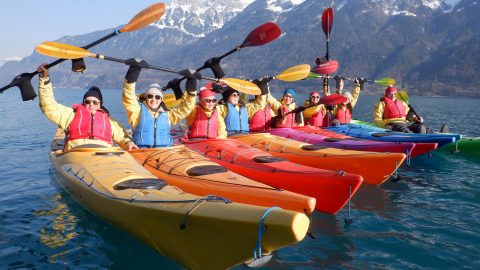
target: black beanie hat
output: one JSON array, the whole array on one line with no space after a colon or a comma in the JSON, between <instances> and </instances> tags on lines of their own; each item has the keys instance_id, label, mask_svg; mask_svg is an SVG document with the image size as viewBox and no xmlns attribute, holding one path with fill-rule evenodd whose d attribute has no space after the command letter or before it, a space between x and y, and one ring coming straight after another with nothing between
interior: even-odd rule
<instances>
[{"instance_id":1,"label":"black beanie hat","mask_svg":"<svg viewBox=\"0 0 480 270\"><path fill-rule=\"evenodd\" d=\"M235 93L239 94L240 93L236 90L230 87L226 87L228 88L222 93L223 100L226 102L227 102L230 96L234 93Z\"/></svg>"},{"instance_id":2,"label":"black beanie hat","mask_svg":"<svg viewBox=\"0 0 480 270\"><path fill-rule=\"evenodd\" d=\"M103 99L102 94L99 88L95 86L93 86L84 94L83 99L84 100L88 97L93 97L97 98L103 105Z\"/></svg>"}]
</instances>

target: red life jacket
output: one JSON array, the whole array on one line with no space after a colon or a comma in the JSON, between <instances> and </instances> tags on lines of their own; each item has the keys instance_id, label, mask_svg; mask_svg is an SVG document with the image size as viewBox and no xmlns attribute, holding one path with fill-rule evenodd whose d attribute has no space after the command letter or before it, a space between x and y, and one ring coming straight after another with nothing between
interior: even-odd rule
<instances>
[{"instance_id":1,"label":"red life jacket","mask_svg":"<svg viewBox=\"0 0 480 270\"><path fill-rule=\"evenodd\" d=\"M403 102L397 99L394 102L393 100L389 98L384 97L382 98L385 103L385 107L383 115L383 119L402 118L406 117L405 109L406 111L406 109Z\"/></svg>"},{"instance_id":2,"label":"red life jacket","mask_svg":"<svg viewBox=\"0 0 480 270\"><path fill-rule=\"evenodd\" d=\"M293 113L290 113L286 115L284 120L283 123L280 120L280 118L277 122L276 120L275 127L280 128L291 128L297 125L295 123L295 118ZM290 110L286 105L282 105L282 106L280 109L281 114L283 115L289 112L290 112Z\"/></svg>"},{"instance_id":3,"label":"red life jacket","mask_svg":"<svg viewBox=\"0 0 480 270\"><path fill-rule=\"evenodd\" d=\"M267 131L271 130L271 108L268 104L263 110L258 110L252 117L249 122L250 130L252 132L260 132Z\"/></svg>"},{"instance_id":4,"label":"red life jacket","mask_svg":"<svg viewBox=\"0 0 480 270\"><path fill-rule=\"evenodd\" d=\"M347 107L345 109L340 106L337 110L336 118L340 123L341 124L346 124L350 123L352 115L351 109Z\"/></svg>"},{"instance_id":5,"label":"red life jacket","mask_svg":"<svg viewBox=\"0 0 480 270\"><path fill-rule=\"evenodd\" d=\"M333 120L335 119L335 115L332 115L334 114L330 111L327 111L323 119L322 126L332 126L333 124Z\"/></svg>"},{"instance_id":6,"label":"red life jacket","mask_svg":"<svg viewBox=\"0 0 480 270\"><path fill-rule=\"evenodd\" d=\"M306 121L309 125L318 127L322 126L325 115L322 111L323 110L319 110L319 111L310 117L309 118L305 118Z\"/></svg>"},{"instance_id":7,"label":"red life jacket","mask_svg":"<svg viewBox=\"0 0 480 270\"><path fill-rule=\"evenodd\" d=\"M208 117L201 106L196 106L196 112L195 119L189 129L189 138L207 138L212 139L218 137L218 111L214 110L210 117Z\"/></svg>"},{"instance_id":8,"label":"red life jacket","mask_svg":"<svg viewBox=\"0 0 480 270\"><path fill-rule=\"evenodd\" d=\"M75 115L72 121L69 126L69 133L68 140L83 139L95 139L104 141L112 145L112 128L110 123L110 119L108 114L102 110L97 110L95 114L91 114L86 108L86 107L80 104L76 104L71 107L75 110Z\"/></svg>"}]
</instances>

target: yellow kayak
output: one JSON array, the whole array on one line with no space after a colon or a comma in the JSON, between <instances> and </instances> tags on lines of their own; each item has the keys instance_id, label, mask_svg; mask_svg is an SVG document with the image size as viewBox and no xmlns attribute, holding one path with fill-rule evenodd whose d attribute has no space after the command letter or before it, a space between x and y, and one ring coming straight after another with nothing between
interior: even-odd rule
<instances>
[{"instance_id":1,"label":"yellow kayak","mask_svg":"<svg viewBox=\"0 0 480 270\"><path fill-rule=\"evenodd\" d=\"M110 148L94 145L86 145L63 152L63 134L58 132L53 142L50 157L55 169L56 178L66 191L79 203L98 216L132 234L162 254L171 258L189 269L225 269L252 260L255 250L262 250L255 254L258 257L303 239L308 229L309 220L305 214L278 208L270 208L229 202L223 198L212 196L198 196L186 193L176 187L167 185L166 182L155 177L132 158L130 154L117 147ZM259 228L265 228L264 233L259 235Z\"/></svg>"}]
</instances>

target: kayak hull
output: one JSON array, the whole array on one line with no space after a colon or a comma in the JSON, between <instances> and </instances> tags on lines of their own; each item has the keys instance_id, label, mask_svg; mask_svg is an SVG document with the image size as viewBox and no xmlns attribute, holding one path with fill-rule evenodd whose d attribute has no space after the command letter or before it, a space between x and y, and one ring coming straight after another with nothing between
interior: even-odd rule
<instances>
[{"instance_id":1,"label":"kayak hull","mask_svg":"<svg viewBox=\"0 0 480 270\"><path fill-rule=\"evenodd\" d=\"M156 178L139 164L127 153L118 148L105 148L100 146L90 145L63 152L59 136L52 145L50 157L58 183L81 205L96 215L133 235L161 253L171 258L189 269L225 269L242 263L251 259L258 236L259 223L268 208L235 203L227 203L220 199L212 197L201 197L183 192L177 188L167 185L163 186L160 179ZM266 215L263 223L267 228L262 239L262 252L268 253L287 245L300 241L308 231L309 219L305 214L278 208L272 210ZM134 186L127 185L132 181L137 182ZM210 246L215 247L215 251L205 248ZM156 188L149 188L143 184L152 185Z\"/></svg>"},{"instance_id":2,"label":"kayak hull","mask_svg":"<svg viewBox=\"0 0 480 270\"><path fill-rule=\"evenodd\" d=\"M298 193L313 197L317 200L316 206L316 210L331 214L337 213L348 201L355 193L362 182L362 177L358 175L348 174L339 174L337 172L308 167L292 163L286 160L276 158L268 153L246 145L236 140L230 139L211 139L207 140L199 140L183 142L190 148L207 157L213 161L233 171L260 182L268 185Z\"/></svg>"},{"instance_id":3,"label":"kayak hull","mask_svg":"<svg viewBox=\"0 0 480 270\"><path fill-rule=\"evenodd\" d=\"M142 149L130 151L131 155L150 172L159 178L165 180L170 185L178 187L184 191L190 193L204 196L212 194L227 198L232 201L242 203L269 207L278 206L286 209L305 213L309 214L315 210L315 199L307 196L272 187L252 180L243 176L228 170L224 167L213 162L184 145L178 145L173 147Z\"/></svg>"},{"instance_id":4,"label":"kayak hull","mask_svg":"<svg viewBox=\"0 0 480 270\"><path fill-rule=\"evenodd\" d=\"M254 133L256 134L237 135L232 137L248 145L269 153L274 156L284 158L294 163L317 168L329 170L340 171L361 175L365 183L377 185L381 184L393 175L406 158L406 154L396 153L381 153L328 148L304 143L265 133Z\"/></svg>"}]
</instances>

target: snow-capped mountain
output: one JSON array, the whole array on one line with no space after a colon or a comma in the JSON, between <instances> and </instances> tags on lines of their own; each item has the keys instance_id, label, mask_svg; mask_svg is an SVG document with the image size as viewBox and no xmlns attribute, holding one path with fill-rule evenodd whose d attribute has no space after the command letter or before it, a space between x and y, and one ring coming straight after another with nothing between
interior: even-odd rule
<instances>
[{"instance_id":1,"label":"snow-capped mountain","mask_svg":"<svg viewBox=\"0 0 480 270\"><path fill-rule=\"evenodd\" d=\"M5 58L0 58L0 67L5 63L11 61L19 61L22 59L19 57L3 57Z\"/></svg>"},{"instance_id":2,"label":"snow-capped mountain","mask_svg":"<svg viewBox=\"0 0 480 270\"><path fill-rule=\"evenodd\" d=\"M334 20L330 43L330 56L340 62L339 74L372 78L394 77L401 86L417 94L480 96L480 91L475 80L480 69L480 2L475 0L343 0L329 1L307 0L218 0L200 1L172 0L163 18L153 25L142 30L123 34L90 50L119 58L139 57L154 65L181 69L200 67L207 58L221 55L241 44L250 31L259 25L268 21L275 21L282 29L281 38L260 47L245 48L222 60L222 66L229 77L245 77L252 78L265 75L273 75L293 65L307 63L314 65L314 59L325 55L325 38L321 25L321 13L330 3L334 3ZM83 74L72 73L68 62L51 71L55 86L84 87L93 84L103 87L121 87L127 67L120 64L87 59L88 70ZM9 62L0 68L0 82L8 83L16 74L34 70L37 65L50 59L34 54L18 62ZM61 38L60 42L81 46L111 32L110 29L79 36ZM152 82L166 83L174 75L150 71L142 71L138 86L143 87ZM319 84L310 80L295 83L295 87L306 91ZM372 85L365 91L381 91L379 87ZM204 71L205 75L211 75L209 71Z\"/></svg>"}]
</instances>

